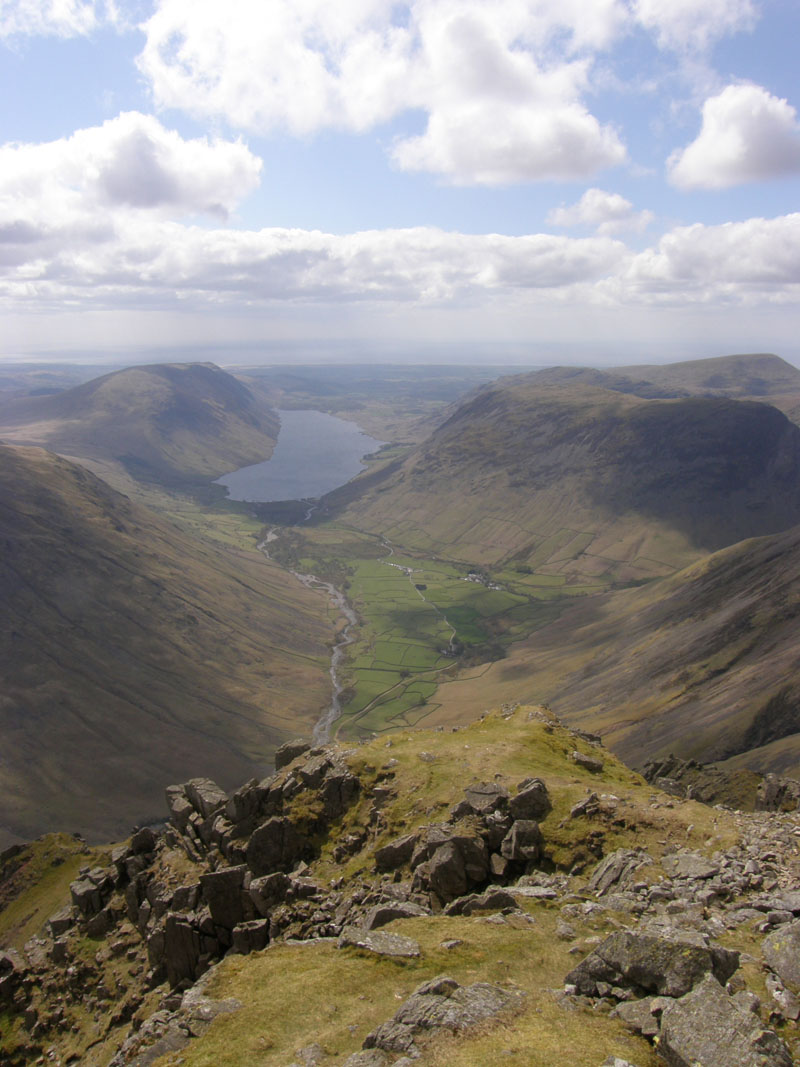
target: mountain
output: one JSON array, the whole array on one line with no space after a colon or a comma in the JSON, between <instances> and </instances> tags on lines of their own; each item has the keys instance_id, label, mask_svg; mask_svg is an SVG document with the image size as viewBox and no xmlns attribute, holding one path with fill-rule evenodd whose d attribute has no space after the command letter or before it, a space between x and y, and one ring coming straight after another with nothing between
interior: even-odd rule
<instances>
[{"instance_id":1,"label":"mountain","mask_svg":"<svg viewBox=\"0 0 800 1067\"><path fill-rule=\"evenodd\" d=\"M82 468L37 448L1 447L0 452L0 585L4 616L0 639L2 757L0 761L0 823L6 832L21 838L59 827L104 840L128 830L132 821L158 813L163 781L211 772L230 783L264 770L276 746L288 736L309 732L330 694L327 641L331 638L325 602L259 553L220 548L190 536L115 491Z\"/></svg>"},{"instance_id":2,"label":"mountain","mask_svg":"<svg viewBox=\"0 0 800 1067\"><path fill-rule=\"evenodd\" d=\"M674 753L685 758L800 776L800 651L797 640L800 600L800 526L776 535L745 541L711 555L687 569L648 585L578 600L555 621L511 649L508 658L489 667L478 683L459 682L440 687L436 698L444 703L436 721L449 722L478 709L490 691L496 699L544 699L570 723L602 734L606 743L626 761L640 768L646 760Z\"/></svg>"},{"instance_id":3,"label":"mountain","mask_svg":"<svg viewBox=\"0 0 800 1067\"><path fill-rule=\"evenodd\" d=\"M505 706L456 731L402 730L355 747L290 745L276 753L276 774L226 793L211 780L193 781L167 789L168 825L142 829L110 852L52 835L0 856L0 1056L7 1067L49 1062L94 1067L159 1066L386 1067L403 1062L458 1067L633 1065L640 1067L790 1067L800 1054L797 1013L800 888L796 841L799 813L718 809L665 794L539 706Z\"/></svg>"},{"instance_id":4,"label":"mountain","mask_svg":"<svg viewBox=\"0 0 800 1067\"><path fill-rule=\"evenodd\" d=\"M674 398L696 395L738 398L775 397L783 395L800 395L800 370L773 354L744 354L655 365L636 365L615 367L607 370L567 366L548 368L536 373L535 378L542 384L565 383L593 385L648 398Z\"/></svg>"},{"instance_id":5,"label":"mountain","mask_svg":"<svg viewBox=\"0 0 800 1067\"><path fill-rule=\"evenodd\" d=\"M490 566L512 560L574 580L597 576L625 581L668 573L706 554L745 538L779 531L800 522L800 430L775 408L765 403L716 397L649 399L585 384L543 384L536 374L502 379L468 400L398 467L388 468L383 478L366 479L364 492L344 509L345 520L360 528L380 533L406 547ZM352 499L359 483L348 488Z\"/></svg>"},{"instance_id":6,"label":"mountain","mask_svg":"<svg viewBox=\"0 0 800 1067\"><path fill-rule=\"evenodd\" d=\"M109 460L121 463L134 478L169 485L205 482L231 470L269 458L277 438L278 418L243 384L211 363L147 365L118 371L52 395L26 398L5 406L0 415L0 437L12 443L42 445L61 454L94 460Z\"/></svg>"}]
</instances>

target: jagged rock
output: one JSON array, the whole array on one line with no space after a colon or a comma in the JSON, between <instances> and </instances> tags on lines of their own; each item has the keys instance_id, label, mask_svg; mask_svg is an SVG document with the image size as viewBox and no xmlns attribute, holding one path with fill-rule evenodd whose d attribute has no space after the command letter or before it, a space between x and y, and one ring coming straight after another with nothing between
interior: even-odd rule
<instances>
[{"instance_id":1,"label":"jagged rock","mask_svg":"<svg viewBox=\"0 0 800 1067\"><path fill-rule=\"evenodd\" d=\"M321 785L326 773L331 767L333 762L329 753L324 750L315 753L313 749L310 757L294 772L297 778L306 788L317 789Z\"/></svg>"},{"instance_id":2,"label":"jagged rock","mask_svg":"<svg viewBox=\"0 0 800 1067\"><path fill-rule=\"evenodd\" d=\"M658 1050L670 1067L732 1067L792 1067L792 1058L787 1048L774 1031L763 1028L759 1018L749 1011L738 1008L714 977L708 975L691 992L664 1007Z\"/></svg>"},{"instance_id":3,"label":"jagged rock","mask_svg":"<svg viewBox=\"0 0 800 1067\"><path fill-rule=\"evenodd\" d=\"M187 826L194 809L186 794L184 786L180 785L167 786L165 791L167 806L170 812L171 820L178 830L184 830Z\"/></svg>"},{"instance_id":4,"label":"jagged rock","mask_svg":"<svg viewBox=\"0 0 800 1067\"><path fill-rule=\"evenodd\" d=\"M214 923L231 930L246 918L243 905L244 881L247 870L245 864L233 867L223 868L199 876L203 896L209 907Z\"/></svg>"},{"instance_id":5,"label":"jagged rock","mask_svg":"<svg viewBox=\"0 0 800 1067\"><path fill-rule=\"evenodd\" d=\"M470 915L478 911L484 911L501 910L505 908L515 909L517 905L514 897L509 891L496 887L490 887L480 894L470 894L452 901L444 909L445 915Z\"/></svg>"},{"instance_id":6,"label":"jagged rock","mask_svg":"<svg viewBox=\"0 0 800 1067\"><path fill-rule=\"evenodd\" d=\"M738 968L739 953L717 947L707 948L674 938L621 930L611 934L566 976L565 982L580 994L594 996L606 991L606 987L618 987L655 993L665 996L676 997L684 995L709 971L724 984Z\"/></svg>"},{"instance_id":7,"label":"jagged rock","mask_svg":"<svg viewBox=\"0 0 800 1067\"><path fill-rule=\"evenodd\" d=\"M379 871L391 871L409 862L419 840L419 835L415 833L410 833L387 843L374 852L376 866Z\"/></svg>"},{"instance_id":8,"label":"jagged rock","mask_svg":"<svg viewBox=\"0 0 800 1067\"><path fill-rule=\"evenodd\" d=\"M465 789L466 800L469 807L475 814L486 815L496 811L503 811L507 808L509 795L508 790L503 786L497 783L481 783L476 785L471 785Z\"/></svg>"},{"instance_id":9,"label":"jagged rock","mask_svg":"<svg viewBox=\"0 0 800 1067\"><path fill-rule=\"evenodd\" d=\"M653 1038L658 1034L660 1025L658 1016L668 1002L667 998L657 997L646 997L639 999L620 1003L613 1013L618 1017L634 1032L648 1038Z\"/></svg>"},{"instance_id":10,"label":"jagged rock","mask_svg":"<svg viewBox=\"0 0 800 1067\"><path fill-rule=\"evenodd\" d=\"M328 772L319 789L319 795L323 805L323 815L326 820L332 821L340 817L352 804L357 798L360 793L360 780L345 768L335 766Z\"/></svg>"},{"instance_id":11,"label":"jagged rock","mask_svg":"<svg viewBox=\"0 0 800 1067\"><path fill-rule=\"evenodd\" d=\"M626 884L633 872L646 862L650 862L651 858L647 853L637 849L619 849L604 858L592 874L588 884L588 889L600 896L606 893L614 886Z\"/></svg>"},{"instance_id":12,"label":"jagged rock","mask_svg":"<svg viewBox=\"0 0 800 1067\"><path fill-rule=\"evenodd\" d=\"M55 939L65 933L75 925L75 920L71 906L65 906L47 920L47 926L51 936Z\"/></svg>"},{"instance_id":13,"label":"jagged rock","mask_svg":"<svg viewBox=\"0 0 800 1067\"><path fill-rule=\"evenodd\" d=\"M154 830L148 826L144 826L135 832L131 838L130 847L131 851L136 855L152 852L155 848L157 843L157 836Z\"/></svg>"},{"instance_id":14,"label":"jagged rock","mask_svg":"<svg viewBox=\"0 0 800 1067\"><path fill-rule=\"evenodd\" d=\"M418 958L421 954L419 943L410 938L382 931L369 931L360 927L347 926L342 932L338 940L338 948L353 947L363 949L382 956L406 958Z\"/></svg>"},{"instance_id":15,"label":"jagged rock","mask_svg":"<svg viewBox=\"0 0 800 1067\"><path fill-rule=\"evenodd\" d=\"M710 879L719 873L720 869L719 864L696 852L687 851L664 856L662 862L664 869L670 876L700 880Z\"/></svg>"},{"instance_id":16,"label":"jagged rock","mask_svg":"<svg viewBox=\"0 0 800 1067\"><path fill-rule=\"evenodd\" d=\"M272 908L281 903L285 900L287 891L291 883L289 876L282 872L275 872L261 877L252 879L248 891L258 913L263 916L268 916Z\"/></svg>"},{"instance_id":17,"label":"jagged rock","mask_svg":"<svg viewBox=\"0 0 800 1067\"><path fill-rule=\"evenodd\" d=\"M572 753L571 758L576 764L593 773L598 773L602 771L604 765L603 760L598 757L585 754L575 749Z\"/></svg>"},{"instance_id":18,"label":"jagged rock","mask_svg":"<svg viewBox=\"0 0 800 1067\"><path fill-rule=\"evenodd\" d=\"M70 892L73 904L80 912L83 918L89 918L101 910L103 903L101 891L94 881L85 876L70 883Z\"/></svg>"},{"instance_id":19,"label":"jagged rock","mask_svg":"<svg viewBox=\"0 0 800 1067\"><path fill-rule=\"evenodd\" d=\"M274 763L276 772L286 766L297 758L310 750L310 744L306 741L302 739L296 739L285 742L275 751Z\"/></svg>"},{"instance_id":20,"label":"jagged rock","mask_svg":"<svg viewBox=\"0 0 800 1067\"><path fill-rule=\"evenodd\" d=\"M256 877L271 873L277 870L292 868L301 857L305 848L305 842L289 819L285 817L275 816L268 820L253 833L246 851L246 864Z\"/></svg>"},{"instance_id":21,"label":"jagged rock","mask_svg":"<svg viewBox=\"0 0 800 1067\"><path fill-rule=\"evenodd\" d=\"M201 815L203 819L207 819L225 806L228 798L226 793L215 783L211 780L206 778L196 778L188 781L184 786L185 795L196 811Z\"/></svg>"},{"instance_id":22,"label":"jagged rock","mask_svg":"<svg viewBox=\"0 0 800 1067\"><path fill-rule=\"evenodd\" d=\"M540 857L543 844L543 839L538 823L532 820L518 820L513 823L510 831L504 839L501 846L501 855L509 861L528 864L536 862Z\"/></svg>"},{"instance_id":23,"label":"jagged rock","mask_svg":"<svg viewBox=\"0 0 800 1067\"><path fill-rule=\"evenodd\" d=\"M793 993L800 993L800 921L784 925L767 936L761 945L765 961L770 968Z\"/></svg>"},{"instance_id":24,"label":"jagged rock","mask_svg":"<svg viewBox=\"0 0 800 1067\"><path fill-rule=\"evenodd\" d=\"M164 959L168 981L173 988L185 980L192 981L197 976L196 972L202 949L199 932L185 917L177 914L169 914L166 918L164 930ZM150 943L148 939L148 954L150 950Z\"/></svg>"},{"instance_id":25,"label":"jagged rock","mask_svg":"<svg viewBox=\"0 0 800 1067\"><path fill-rule=\"evenodd\" d=\"M381 927L397 919L413 918L427 915L431 913L421 906L412 902L393 901L391 902L384 902L374 905L367 913L362 924L363 928L367 930L373 930Z\"/></svg>"},{"instance_id":26,"label":"jagged rock","mask_svg":"<svg viewBox=\"0 0 800 1067\"><path fill-rule=\"evenodd\" d=\"M365 1038L363 1045L365 1049L378 1048L391 1053L418 1053L414 1040L421 1035L445 1031L459 1033L502 1013L521 1010L523 995L485 983L478 983L464 987L448 976L439 976L417 988L409 999L401 1006L392 1019L382 1024Z\"/></svg>"},{"instance_id":27,"label":"jagged rock","mask_svg":"<svg viewBox=\"0 0 800 1067\"><path fill-rule=\"evenodd\" d=\"M509 799L509 810L514 820L532 820L537 821L545 817L551 809L551 803L548 791L544 782L537 778L526 779L518 785L518 793Z\"/></svg>"},{"instance_id":28,"label":"jagged rock","mask_svg":"<svg viewBox=\"0 0 800 1067\"><path fill-rule=\"evenodd\" d=\"M269 921L265 919L259 919L241 923L233 928L231 942L231 951L236 954L246 955L253 951L259 951L267 946L269 939Z\"/></svg>"}]
</instances>

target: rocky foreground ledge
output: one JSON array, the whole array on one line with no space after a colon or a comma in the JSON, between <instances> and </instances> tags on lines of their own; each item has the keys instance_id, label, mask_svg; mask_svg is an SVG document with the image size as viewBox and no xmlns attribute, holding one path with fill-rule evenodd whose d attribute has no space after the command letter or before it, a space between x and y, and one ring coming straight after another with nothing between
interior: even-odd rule
<instances>
[{"instance_id":1,"label":"rocky foreground ledge","mask_svg":"<svg viewBox=\"0 0 800 1067\"><path fill-rule=\"evenodd\" d=\"M483 1062L462 1051L495 1029L529 1058L507 1062L689 1067L789 1067L800 1054L800 816L796 813L742 813L678 800L650 787L602 750L596 739L569 731L542 709L507 707L478 724L454 733L420 732L352 748L291 742L276 753L276 774L227 794L206 778L167 788L169 822L162 828L142 827L102 865L86 865L69 885L70 902L49 918L44 934L0 955L3 1063L39 1062L126 1065L186 1063L233 1018L245 1018L255 978L225 996L228 971L244 977L245 957L266 964L275 948L376 961L376 981L407 990L409 974L420 974L397 1008L355 1040L356 1023L320 1041L311 1017L306 1042L279 1058L251 1062L384 1067L437 1060L437 1042L449 1035L449 1064ZM562 1040L556 1058L536 1059L537 1016L556 1012ZM487 962L483 978L473 963L424 977L444 952L456 964L478 936ZM540 985L521 965L535 939L542 962ZM603 1040L584 1052L578 1031L595 1025ZM245 1063L232 1051L215 1062Z\"/></svg>"}]
</instances>

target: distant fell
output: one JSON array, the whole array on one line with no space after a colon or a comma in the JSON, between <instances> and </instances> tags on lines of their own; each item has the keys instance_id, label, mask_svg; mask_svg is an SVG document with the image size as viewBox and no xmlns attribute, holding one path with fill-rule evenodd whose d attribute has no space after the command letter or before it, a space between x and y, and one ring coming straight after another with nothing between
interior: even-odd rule
<instances>
[{"instance_id":1,"label":"distant fell","mask_svg":"<svg viewBox=\"0 0 800 1067\"><path fill-rule=\"evenodd\" d=\"M54 395L25 398L4 409L0 418L0 437L15 443L43 445L52 450L79 458L119 461L135 478L168 485L212 479L235 468L269 458L277 438L279 422L276 415L243 384L211 363L186 363L136 367L108 374Z\"/></svg>"},{"instance_id":2,"label":"distant fell","mask_svg":"<svg viewBox=\"0 0 800 1067\"><path fill-rule=\"evenodd\" d=\"M231 783L267 771L276 745L296 733L308 734L330 695L327 640L331 637L323 601L257 552L233 548L221 551L208 541L195 539L115 491L86 470L37 448L0 447L0 591L4 624L0 632L0 732L4 741L0 766L0 829L23 839L57 828L107 840L128 830L132 822L159 813L164 782L187 775L215 774Z\"/></svg>"}]
</instances>

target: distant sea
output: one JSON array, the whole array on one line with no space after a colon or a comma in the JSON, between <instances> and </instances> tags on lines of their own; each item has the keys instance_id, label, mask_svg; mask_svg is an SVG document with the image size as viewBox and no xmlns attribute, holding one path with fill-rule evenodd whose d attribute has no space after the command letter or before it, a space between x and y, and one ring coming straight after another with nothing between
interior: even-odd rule
<instances>
[{"instance_id":1,"label":"distant sea","mask_svg":"<svg viewBox=\"0 0 800 1067\"><path fill-rule=\"evenodd\" d=\"M230 499L253 502L314 499L344 484L366 467L361 458L379 449L384 443L365 434L353 423L316 410L279 410L280 429L276 447L269 460L242 468L218 478L216 483L226 486Z\"/></svg>"}]
</instances>

